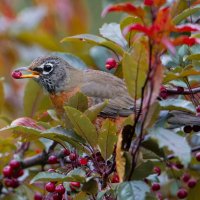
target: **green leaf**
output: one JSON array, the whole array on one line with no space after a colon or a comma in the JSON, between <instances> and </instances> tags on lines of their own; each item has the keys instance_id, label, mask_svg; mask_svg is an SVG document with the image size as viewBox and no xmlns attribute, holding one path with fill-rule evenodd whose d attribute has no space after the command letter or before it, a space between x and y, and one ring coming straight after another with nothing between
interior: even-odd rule
<instances>
[{"instance_id":1,"label":"green leaf","mask_svg":"<svg viewBox=\"0 0 200 200\"><path fill-rule=\"evenodd\" d=\"M81 112L71 107L66 106L65 109L66 112L74 128L74 129L78 135L85 139L92 147L95 147L97 144L97 137L98 139L97 133L95 127L91 122L87 116Z\"/></svg>"},{"instance_id":2,"label":"green leaf","mask_svg":"<svg viewBox=\"0 0 200 200\"><path fill-rule=\"evenodd\" d=\"M117 140L116 131L117 133L117 128L115 124L111 121L108 119L106 119L103 123L101 128L99 132L98 143L98 144L102 157L106 160L112 155L114 148L115 143L116 145Z\"/></svg>"},{"instance_id":3,"label":"green leaf","mask_svg":"<svg viewBox=\"0 0 200 200\"><path fill-rule=\"evenodd\" d=\"M71 171L67 174L66 175L57 173L55 172L40 172L35 176L33 178L30 183L32 184L33 183L37 181L52 181L69 182L77 182L84 183L86 181L85 177L86 175L84 170L77 168Z\"/></svg>"},{"instance_id":4,"label":"green leaf","mask_svg":"<svg viewBox=\"0 0 200 200\"><path fill-rule=\"evenodd\" d=\"M149 130L150 137L157 140L160 148L165 147L166 147L173 152L175 156L177 156L184 166L187 166L189 163L191 159L191 149L185 138L181 136L170 130L165 129L160 127L156 127L154 128Z\"/></svg>"},{"instance_id":5,"label":"green leaf","mask_svg":"<svg viewBox=\"0 0 200 200\"><path fill-rule=\"evenodd\" d=\"M84 114L91 120L89 121L94 121L103 109L107 106L108 102L108 100L105 100L103 103L99 104L96 105L89 108L89 109L84 112Z\"/></svg>"},{"instance_id":6,"label":"green leaf","mask_svg":"<svg viewBox=\"0 0 200 200\"><path fill-rule=\"evenodd\" d=\"M197 7L190 7L187 9L186 9L179 14L177 15L173 18L173 22L174 24L178 24L183 20L195 13L199 11L200 11L200 7L199 6Z\"/></svg>"},{"instance_id":7,"label":"green leaf","mask_svg":"<svg viewBox=\"0 0 200 200\"><path fill-rule=\"evenodd\" d=\"M76 195L73 199L74 200L88 200L89 198L87 193L80 191L82 192L80 192L77 194Z\"/></svg>"},{"instance_id":8,"label":"green leaf","mask_svg":"<svg viewBox=\"0 0 200 200\"><path fill-rule=\"evenodd\" d=\"M184 57L184 60L200 60L200 54L196 53L198 54L192 54Z\"/></svg>"},{"instance_id":9,"label":"green leaf","mask_svg":"<svg viewBox=\"0 0 200 200\"><path fill-rule=\"evenodd\" d=\"M79 35L73 36L64 38L61 42L86 42L93 45L97 45L105 47L110 49L118 54L123 55L124 51L122 47L121 47L117 44L111 41L109 41L102 37L90 34L81 34Z\"/></svg>"},{"instance_id":10,"label":"green leaf","mask_svg":"<svg viewBox=\"0 0 200 200\"><path fill-rule=\"evenodd\" d=\"M1 113L4 103L5 99L4 98L4 91L3 82L0 77L0 111Z\"/></svg>"},{"instance_id":11,"label":"green leaf","mask_svg":"<svg viewBox=\"0 0 200 200\"><path fill-rule=\"evenodd\" d=\"M91 178L85 182L82 187L82 191L87 193L88 194L95 195L96 194L98 190L98 186L97 181L92 178L91 180Z\"/></svg>"},{"instance_id":12,"label":"green leaf","mask_svg":"<svg viewBox=\"0 0 200 200\"><path fill-rule=\"evenodd\" d=\"M116 23L108 23L110 24L105 23L99 30L101 35L105 38L106 38L120 45L121 47L126 48L127 46L127 42L122 34L121 30L120 29L120 25Z\"/></svg>"},{"instance_id":13,"label":"green leaf","mask_svg":"<svg viewBox=\"0 0 200 200\"><path fill-rule=\"evenodd\" d=\"M135 42L132 49L130 53L126 52L122 60L122 66L123 74L129 93L133 98L140 98L141 96L142 87L143 87L146 78L148 67L148 61L147 63L148 58L147 51L142 42L140 41L136 41L138 42Z\"/></svg>"},{"instance_id":14,"label":"green leaf","mask_svg":"<svg viewBox=\"0 0 200 200\"><path fill-rule=\"evenodd\" d=\"M46 94L46 97L43 93L43 90L35 81L31 80L27 83L24 94L24 115L27 116L31 117L34 116L37 111L42 111L46 110L50 107L51 103L49 98Z\"/></svg>"},{"instance_id":15,"label":"green leaf","mask_svg":"<svg viewBox=\"0 0 200 200\"><path fill-rule=\"evenodd\" d=\"M150 191L149 186L142 181L128 181L130 182L125 182L119 185L119 188L117 190L118 196L117 194L117 199L120 200L146 200L146 196Z\"/></svg>"},{"instance_id":16,"label":"green leaf","mask_svg":"<svg viewBox=\"0 0 200 200\"><path fill-rule=\"evenodd\" d=\"M137 166L136 167L134 171L134 173L133 173L131 178L135 180L139 180L143 179L149 175L152 174L153 169L154 165L153 162L149 161L145 162L144 162L140 164Z\"/></svg>"},{"instance_id":17,"label":"green leaf","mask_svg":"<svg viewBox=\"0 0 200 200\"><path fill-rule=\"evenodd\" d=\"M88 108L88 100L86 96L82 93L80 92L78 92L70 98L67 104L69 106L75 108L80 111L83 112Z\"/></svg>"},{"instance_id":18,"label":"green leaf","mask_svg":"<svg viewBox=\"0 0 200 200\"><path fill-rule=\"evenodd\" d=\"M166 99L168 100L163 100L159 102L160 105L162 110L176 110L189 111L195 113L196 111L196 110L193 104L189 101L181 99Z\"/></svg>"},{"instance_id":19,"label":"green leaf","mask_svg":"<svg viewBox=\"0 0 200 200\"><path fill-rule=\"evenodd\" d=\"M200 192L200 181L198 181L195 187L189 190L189 194L188 195L187 200L199 200Z\"/></svg>"}]
</instances>

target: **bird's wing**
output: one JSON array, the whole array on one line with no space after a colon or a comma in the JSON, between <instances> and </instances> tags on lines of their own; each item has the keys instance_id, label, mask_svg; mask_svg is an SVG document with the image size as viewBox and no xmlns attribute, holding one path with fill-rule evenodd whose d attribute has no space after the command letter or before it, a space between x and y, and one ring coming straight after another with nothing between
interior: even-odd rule
<instances>
[{"instance_id":1,"label":"bird's wing","mask_svg":"<svg viewBox=\"0 0 200 200\"><path fill-rule=\"evenodd\" d=\"M129 95L127 91L127 89L123 80L116 77L108 73L95 70L86 70L84 73L84 78L83 82L81 86L81 92L88 96L90 101L90 106L94 106L103 102L107 99L109 101L108 105L104 109L101 114L105 116L115 117L116 116L127 116L133 113L134 105L134 101Z\"/></svg>"}]
</instances>

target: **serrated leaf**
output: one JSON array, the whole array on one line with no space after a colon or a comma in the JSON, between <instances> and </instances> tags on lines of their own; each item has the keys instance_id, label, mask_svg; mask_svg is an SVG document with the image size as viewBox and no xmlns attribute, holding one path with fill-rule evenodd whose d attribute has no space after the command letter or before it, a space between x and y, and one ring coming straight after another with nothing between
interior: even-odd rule
<instances>
[{"instance_id":1,"label":"serrated leaf","mask_svg":"<svg viewBox=\"0 0 200 200\"><path fill-rule=\"evenodd\" d=\"M94 125L91 122L87 116L83 113L71 107L66 106L65 108L66 114L67 112L68 117L74 128L74 129L78 135L85 139L92 147L95 147L97 144L97 132Z\"/></svg>"},{"instance_id":2,"label":"serrated leaf","mask_svg":"<svg viewBox=\"0 0 200 200\"><path fill-rule=\"evenodd\" d=\"M199 6L197 7L190 7L187 9L186 9L179 14L174 17L172 21L173 21L174 24L178 24L183 20L195 13L199 11L200 11L200 7Z\"/></svg>"},{"instance_id":3,"label":"serrated leaf","mask_svg":"<svg viewBox=\"0 0 200 200\"><path fill-rule=\"evenodd\" d=\"M109 41L102 37L90 34L79 34L81 35L77 35L69 37L64 38L61 42L86 42L93 45L97 45L105 47L110 49L121 55L123 55L124 51L122 47L121 47L117 44L111 41Z\"/></svg>"},{"instance_id":4,"label":"serrated leaf","mask_svg":"<svg viewBox=\"0 0 200 200\"><path fill-rule=\"evenodd\" d=\"M120 200L146 200L146 196L150 191L150 190L149 186L142 181L128 181L130 182L125 182L120 184L118 189L117 190L117 199Z\"/></svg>"},{"instance_id":5,"label":"serrated leaf","mask_svg":"<svg viewBox=\"0 0 200 200\"><path fill-rule=\"evenodd\" d=\"M71 171L67 174L66 175L57 173L55 172L47 172L49 171L44 172L40 172L35 176L33 178L30 183L32 184L33 183L39 181L52 181L69 182L77 182L84 183L86 181L85 176L86 174L84 173L86 172L81 169L75 168L77 169L75 169Z\"/></svg>"},{"instance_id":6,"label":"serrated leaf","mask_svg":"<svg viewBox=\"0 0 200 200\"><path fill-rule=\"evenodd\" d=\"M114 145L115 145L117 141L117 137L116 135L117 131L117 127L116 126L113 122L108 119L106 119L103 123L101 128L99 132L98 143L98 145L102 156L106 161L112 154L114 149Z\"/></svg>"},{"instance_id":7,"label":"serrated leaf","mask_svg":"<svg viewBox=\"0 0 200 200\"><path fill-rule=\"evenodd\" d=\"M106 38L120 45L121 47L126 48L127 46L127 42L122 34L121 30L120 29L120 25L116 23L108 23L110 24L105 23L99 30L101 35L105 38Z\"/></svg>"},{"instance_id":8,"label":"serrated leaf","mask_svg":"<svg viewBox=\"0 0 200 200\"><path fill-rule=\"evenodd\" d=\"M144 46L141 41L136 41L138 42L135 42L132 49L130 53L126 52L122 60L122 66L123 74L125 81L126 85L128 89L129 94L134 98L136 97L139 98L141 97L142 88L144 84L146 78L148 67L148 59L147 50Z\"/></svg>"},{"instance_id":9,"label":"serrated leaf","mask_svg":"<svg viewBox=\"0 0 200 200\"><path fill-rule=\"evenodd\" d=\"M80 111L83 112L88 108L88 100L86 96L82 93L81 92L77 92L76 94L71 97L68 101L67 105L71 107L75 108Z\"/></svg>"},{"instance_id":10,"label":"serrated leaf","mask_svg":"<svg viewBox=\"0 0 200 200\"><path fill-rule=\"evenodd\" d=\"M168 100L163 100L159 102L160 105L162 110L176 110L189 111L195 113L196 111L196 110L193 104L189 101L181 99L166 99Z\"/></svg>"},{"instance_id":11,"label":"serrated leaf","mask_svg":"<svg viewBox=\"0 0 200 200\"><path fill-rule=\"evenodd\" d=\"M99 104L96 105L91 107L87 110L83 113L91 120L89 121L94 121L103 109L107 106L108 102L106 99L103 103Z\"/></svg>"},{"instance_id":12,"label":"serrated leaf","mask_svg":"<svg viewBox=\"0 0 200 200\"><path fill-rule=\"evenodd\" d=\"M42 111L46 110L50 107L51 103L49 97L44 95L43 90L35 81L31 80L27 83L27 84L25 89L23 103L24 101L24 112L25 116L29 116L30 117L34 116L34 114L38 111Z\"/></svg>"},{"instance_id":13,"label":"serrated leaf","mask_svg":"<svg viewBox=\"0 0 200 200\"><path fill-rule=\"evenodd\" d=\"M166 147L173 152L175 156L177 156L184 166L187 166L189 163L191 159L191 148L187 142L187 140L183 137L170 130L165 129L160 127L155 127L157 128L150 129L149 132L151 138L156 139L158 143L160 148L165 147Z\"/></svg>"}]
</instances>

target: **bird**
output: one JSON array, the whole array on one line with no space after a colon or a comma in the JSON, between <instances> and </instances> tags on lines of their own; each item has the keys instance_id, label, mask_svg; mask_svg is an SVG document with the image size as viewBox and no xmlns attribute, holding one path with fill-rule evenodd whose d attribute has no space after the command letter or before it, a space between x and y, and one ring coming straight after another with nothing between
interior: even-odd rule
<instances>
[{"instance_id":1,"label":"bird","mask_svg":"<svg viewBox=\"0 0 200 200\"><path fill-rule=\"evenodd\" d=\"M62 115L64 111L64 107L70 98L78 92L83 93L88 99L89 109L102 104L108 99L108 102L104 109L100 112L99 116L105 118L115 118L120 117L124 118L134 113L135 101L129 94L124 80L117 77L107 72L91 69L78 69L72 66L65 60L60 57L59 56L48 56L44 56L37 58L27 67L19 68L14 71L15 75L15 78L23 79L26 78L31 78L41 85L49 94L52 102L58 115Z\"/></svg>"}]
</instances>

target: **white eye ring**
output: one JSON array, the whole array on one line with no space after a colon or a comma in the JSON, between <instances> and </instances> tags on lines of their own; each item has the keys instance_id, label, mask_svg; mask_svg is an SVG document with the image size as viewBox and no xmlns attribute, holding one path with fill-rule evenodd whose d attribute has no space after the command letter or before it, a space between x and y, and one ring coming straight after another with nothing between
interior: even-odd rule
<instances>
[{"instance_id":1,"label":"white eye ring","mask_svg":"<svg viewBox=\"0 0 200 200\"><path fill-rule=\"evenodd\" d=\"M43 65L43 74L46 75L50 73L53 69L53 64L51 63L47 63Z\"/></svg>"}]
</instances>

